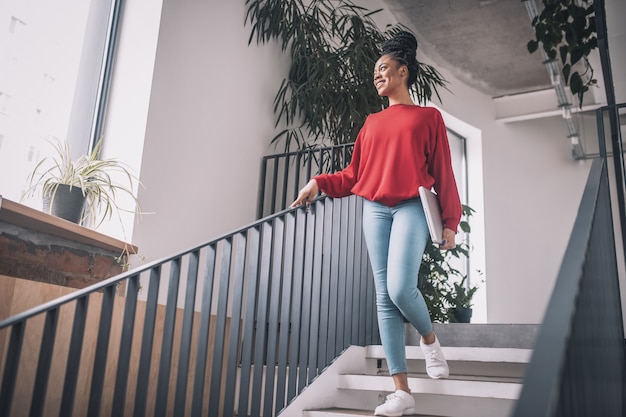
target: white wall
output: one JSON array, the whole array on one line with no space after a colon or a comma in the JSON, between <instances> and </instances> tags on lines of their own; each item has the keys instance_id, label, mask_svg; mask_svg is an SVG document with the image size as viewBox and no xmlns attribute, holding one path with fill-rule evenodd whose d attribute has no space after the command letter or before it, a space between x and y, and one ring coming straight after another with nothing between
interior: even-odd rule
<instances>
[{"instance_id":1,"label":"white wall","mask_svg":"<svg viewBox=\"0 0 626 417\"><path fill-rule=\"evenodd\" d=\"M145 187L138 192L142 208L155 214L145 215L140 223L136 225L133 241L147 261L159 258L215 238L252 222L255 216L260 160L274 134L273 125L272 100L285 73L287 62L275 45L260 47L247 45L250 28L244 26L244 1L200 0L173 1L165 0L163 6L141 170L141 179Z\"/></svg>"},{"instance_id":2,"label":"white wall","mask_svg":"<svg viewBox=\"0 0 626 417\"><path fill-rule=\"evenodd\" d=\"M157 213L145 216L135 227L132 242L139 246L141 254L152 260L217 237L253 221L257 194L260 156L271 151L268 144L274 133L272 103L276 91L287 70L288 60L275 45L247 47L249 27L244 27L244 2L209 0L163 1L141 168L141 178L146 187L138 193L143 209ZM484 232L486 287L486 321L494 323L539 323L546 306L575 216L590 165L571 160L564 123L558 117L506 124L496 121L493 100L462 84L444 71L451 92L442 91L442 102L433 103L450 115L474 127L476 141L471 144L482 159L482 171L470 172L484 191Z\"/></svg>"},{"instance_id":3,"label":"white wall","mask_svg":"<svg viewBox=\"0 0 626 417\"><path fill-rule=\"evenodd\" d=\"M449 73L442 71L449 82L449 92L443 92L441 107L454 116L476 127L482 134L483 177L487 297L487 321L491 323L540 323L553 287L590 167L589 163L574 162L570 156L570 148L564 123L560 116L506 124L495 120L494 102L490 98L462 84Z\"/></svg>"}]
</instances>

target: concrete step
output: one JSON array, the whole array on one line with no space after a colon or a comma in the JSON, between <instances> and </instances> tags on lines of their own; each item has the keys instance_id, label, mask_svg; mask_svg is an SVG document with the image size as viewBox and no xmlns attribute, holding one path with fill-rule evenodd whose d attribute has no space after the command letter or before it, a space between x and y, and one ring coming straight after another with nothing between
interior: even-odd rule
<instances>
[{"instance_id":1,"label":"concrete step","mask_svg":"<svg viewBox=\"0 0 626 417\"><path fill-rule=\"evenodd\" d=\"M493 398L509 400L517 400L521 389L521 384L514 382L506 382L495 378L491 379L451 379L433 380L425 376L411 374L408 379L411 392L418 394L429 394L481 398ZM339 375L337 381L339 389L347 390L370 391L389 393L393 390L391 379L387 376L365 375Z\"/></svg>"},{"instance_id":2,"label":"concrete step","mask_svg":"<svg viewBox=\"0 0 626 417\"><path fill-rule=\"evenodd\" d=\"M339 417L372 416L374 415L373 411L359 410L353 410L334 408L329 408L331 409L303 411L303 417ZM408 417L436 417L431 415L429 416L422 414L414 414L412 415L408 415Z\"/></svg>"},{"instance_id":3,"label":"concrete step","mask_svg":"<svg viewBox=\"0 0 626 417\"><path fill-rule=\"evenodd\" d=\"M447 360L456 361L488 362L493 363L528 363L532 353L532 349L506 348L488 348L466 347L451 347L443 346L442 349ZM366 350L366 354L368 358L381 359L385 358L383 347L380 345L369 345ZM424 360L424 356L419 346L406 346L406 356L408 360Z\"/></svg>"},{"instance_id":4,"label":"concrete step","mask_svg":"<svg viewBox=\"0 0 626 417\"><path fill-rule=\"evenodd\" d=\"M533 351L529 349L505 348L445 347L441 347L448 362L451 376L468 376L509 378L514 380L523 378L528 363ZM425 368L424 356L419 346L407 346L406 350L409 373L425 373ZM378 374L388 374L388 370L383 349L381 345L367 346L367 358L380 361L380 368Z\"/></svg>"},{"instance_id":5,"label":"concrete step","mask_svg":"<svg viewBox=\"0 0 626 417\"><path fill-rule=\"evenodd\" d=\"M416 403L416 415L423 416L467 417L508 417L512 410L521 390L521 383L503 381L497 378L433 380L424 375L411 375L409 377L409 385ZM351 374L349 375L338 375L337 380L339 394L334 398L334 408L319 410L327 414L303 414L317 417L326 416L348 416L373 415L373 410L380 404L384 402L387 395L394 390L392 379L388 376L360 375Z\"/></svg>"}]
</instances>

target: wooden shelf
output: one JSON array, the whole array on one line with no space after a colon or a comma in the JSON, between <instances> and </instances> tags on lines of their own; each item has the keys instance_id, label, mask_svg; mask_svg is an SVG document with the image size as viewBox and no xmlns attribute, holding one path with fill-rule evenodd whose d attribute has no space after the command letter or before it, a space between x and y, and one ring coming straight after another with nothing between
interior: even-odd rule
<instances>
[{"instance_id":1,"label":"wooden shelf","mask_svg":"<svg viewBox=\"0 0 626 417\"><path fill-rule=\"evenodd\" d=\"M136 246L132 245L69 221L26 206L4 198L0 197L0 221L61 238L119 253L126 249L131 253L137 253L138 249Z\"/></svg>"}]
</instances>

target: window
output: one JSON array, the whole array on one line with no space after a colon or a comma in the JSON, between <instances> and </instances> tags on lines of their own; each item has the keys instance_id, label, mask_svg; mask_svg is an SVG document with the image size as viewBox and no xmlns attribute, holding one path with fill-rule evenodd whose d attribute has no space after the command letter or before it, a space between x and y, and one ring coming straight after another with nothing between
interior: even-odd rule
<instances>
[{"instance_id":1,"label":"window","mask_svg":"<svg viewBox=\"0 0 626 417\"><path fill-rule=\"evenodd\" d=\"M466 151L466 139L452 130L447 128L447 133L449 142L452 164L460 199L462 204L468 205L468 181ZM469 258L464 258L457 263L453 258L451 262L462 274L469 274ZM465 243L469 243L469 236L461 231L459 227L459 233ZM457 243L461 243L461 239L457 239ZM470 218L468 223L472 223Z\"/></svg>"},{"instance_id":2,"label":"window","mask_svg":"<svg viewBox=\"0 0 626 417\"><path fill-rule=\"evenodd\" d=\"M112 44L110 36L116 26L118 3L114 0L4 0L0 6L0 113L0 196L19 202L27 186L27 177L38 161L52 151L46 140L55 137L67 141L76 155L88 152L99 132L99 124L103 113L108 75L107 67L111 57ZM42 204L35 198L23 202L40 210Z\"/></svg>"}]
</instances>

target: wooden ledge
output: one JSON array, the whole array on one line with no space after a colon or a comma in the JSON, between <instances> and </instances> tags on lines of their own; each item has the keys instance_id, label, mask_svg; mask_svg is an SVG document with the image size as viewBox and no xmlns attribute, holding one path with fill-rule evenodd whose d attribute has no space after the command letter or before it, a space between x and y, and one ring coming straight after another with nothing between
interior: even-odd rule
<instances>
[{"instance_id":1,"label":"wooden ledge","mask_svg":"<svg viewBox=\"0 0 626 417\"><path fill-rule=\"evenodd\" d=\"M136 246L132 245L69 221L3 198L0 195L0 222L11 224L50 235L103 249L121 253L126 249L131 253L137 253L138 249Z\"/></svg>"}]
</instances>

